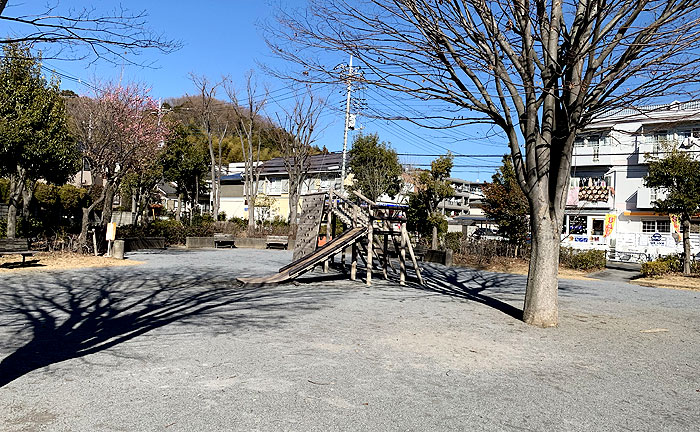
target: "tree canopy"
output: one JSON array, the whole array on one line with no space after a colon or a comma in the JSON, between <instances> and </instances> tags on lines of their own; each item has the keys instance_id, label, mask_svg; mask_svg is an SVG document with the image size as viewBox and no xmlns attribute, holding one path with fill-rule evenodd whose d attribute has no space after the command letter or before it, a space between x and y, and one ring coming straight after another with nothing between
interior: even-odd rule
<instances>
[{"instance_id":1,"label":"tree canopy","mask_svg":"<svg viewBox=\"0 0 700 432\"><path fill-rule=\"evenodd\" d=\"M377 201L384 193L393 198L399 193L402 181L401 176L403 171L398 159L396 151L391 148L389 143L379 141L379 137L377 133L368 135L359 135L355 137L351 149L348 154L349 158L349 164L353 177L354 182L351 188L359 191L372 201Z\"/></svg>"},{"instance_id":2,"label":"tree canopy","mask_svg":"<svg viewBox=\"0 0 700 432\"><path fill-rule=\"evenodd\" d=\"M483 209L488 218L497 223L500 235L508 239L510 243L521 245L525 243L529 230L529 205L526 197L519 186L510 158L507 154L502 161L502 165L492 177L492 183L483 185L484 200L485 204Z\"/></svg>"},{"instance_id":3,"label":"tree canopy","mask_svg":"<svg viewBox=\"0 0 700 432\"><path fill-rule=\"evenodd\" d=\"M444 215L439 210L439 204L445 199L455 195L449 179L453 165L453 156L449 154L432 161L430 170L416 170L413 175L414 192L410 194L407 214L409 230L417 232L424 236L430 236L435 227L439 236L447 231L447 222Z\"/></svg>"},{"instance_id":4,"label":"tree canopy","mask_svg":"<svg viewBox=\"0 0 700 432\"><path fill-rule=\"evenodd\" d=\"M64 103L60 93L58 80L46 81L42 74L39 60L33 57L28 46L17 44L8 44L3 47L4 54L0 62L0 174L10 177L10 208L7 233L8 237L15 237L16 210L18 201L29 181L35 181L40 178L52 183L63 183L78 170L80 161L78 149L68 130Z\"/></svg>"},{"instance_id":5,"label":"tree canopy","mask_svg":"<svg viewBox=\"0 0 700 432\"><path fill-rule=\"evenodd\" d=\"M653 203L654 207L658 212L678 215L683 226L684 260L684 274L690 274L690 240L689 236L690 220L700 209L700 162L690 154L673 147L668 154L663 157L650 160L648 173L644 180L646 187L659 189L667 194L665 198L659 199Z\"/></svg>"}]
</instances>

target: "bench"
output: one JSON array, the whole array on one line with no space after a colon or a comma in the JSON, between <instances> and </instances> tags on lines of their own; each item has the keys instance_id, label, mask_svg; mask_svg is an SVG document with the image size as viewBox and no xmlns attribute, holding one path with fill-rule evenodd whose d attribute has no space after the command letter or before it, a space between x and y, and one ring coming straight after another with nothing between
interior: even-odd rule
<instances>
[{"instance_id":1,"label":"bench","mask_svg":"<svg viewBox=\"0 0 700 432\"><path fill-rule=\"evenodd\" d=\"M0 239L0 256L9 255L22 255L22 265L26 264L26 257L35 255L36 251L29 250L29 243L28 239L18 238L13 239Z\"/></svg>"},{"instance_id":2,"label":"bench","mask_svg":"<svg viewBox=\"0 0 700 432\"><path fill-rule=\"evenodd\" d=\"M284 249L288 249L289 240L288 236L266 236L266 248L278 247Z\"/></svg>"},{"instance_id":3,"label":"bench","mask_svg":"<svg viewBox=\"0 0 700 432\"><path fill-rule=\"evenodd\" d=\"M214 248L224 247L235 248L235 239L233 235L229 234L215 233L213 237L214 237Z\"/></svg>"},{"instance_id":4,"label":"bench","mask_svg":"<svg viewBox=\"0 0 700 432\"><path fill-rule=\"evenodd\" d=\"M413 249L414 249L414 257L415 255L417 261L424 261L425 256L428 249L423 246L416 245Z\"/></svg>"}]
</instances>

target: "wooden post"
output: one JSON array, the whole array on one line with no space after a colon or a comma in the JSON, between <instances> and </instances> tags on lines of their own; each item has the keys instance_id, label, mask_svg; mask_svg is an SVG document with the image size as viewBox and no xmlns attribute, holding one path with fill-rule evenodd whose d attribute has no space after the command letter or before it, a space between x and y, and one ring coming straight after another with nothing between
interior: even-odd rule
<instances>
[{"instance_id":1,"label":"wooden post","mask_svg":"<svg viewBox=\"0 0 700 432\"><path fill-rule=\"evenodd\" d=\"M332 220L332 212L331 208L332 204L332 189L329 194L329 205L327 206L326 223L326 245L332 240L331 236L332 236L331 230ZM324 261L323 266L323 273L328 273L329 269L330 257Z\"/></svg>"},{"instance_id":2,"label":"wooden post","mask_svg":"<svg viewBox=\"0 0 700 432\"><path fill-rule=\"evenodd\" d=\"M356 280L357 265L358 257L358 249L357 242L353 242L352 247L351 267L350 268L350 280Z\"/></svg>"},{"instance_id":3,"label":"wooden post","mask_svg":"<svg viewBox=\"0 0 700 432\"><path fill-rule=\"evenodd\" d=\"M406 285L406 266L405 262L406 258L406 240L405 236L401 235L400 246L400 285ZM401 230L403 234L404 224L402 223Z\"/></svg>"},{"instance_id":4,"label":"wooden post","mask_svg":"<svg viewBox=\"0 0 700 432\"><path fill-rule=\"evenodd\" d=\"M420 269L417 263L410 239L404 225L402 225L402 237L404 238L407 245L418 280L421 285L425 285L421 274Z\"/></svg>"},{"instance_id":5,"label":"wooden post","mask_svg":"<svg viewBox=\"0 0 700 432\"><path fill-rule=\"evenodd\" d=\"M371 285L372 275L373 243L373 212L370 205L368 210L369 214L368 234L367 257L366 263L367 265L366 283L369 287Z\"/></svg>"},{"instance_id":6,"label":"wooden post","mask_svg":"<svg viewBox=\"0 0 700 432\"><path fill-rule=\"evenodd\" d=\"M383 276L386 281L388 278L387 270L389 257L388 256L388 235L384 233L383 238L384 236L383 247L384 260L383 263Z\"/></svg>"}]
</instances>

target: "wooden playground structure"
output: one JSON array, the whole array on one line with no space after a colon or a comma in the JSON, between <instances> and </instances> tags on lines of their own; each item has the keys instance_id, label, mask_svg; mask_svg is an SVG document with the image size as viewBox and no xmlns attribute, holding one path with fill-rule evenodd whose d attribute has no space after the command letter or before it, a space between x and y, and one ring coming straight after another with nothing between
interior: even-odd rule
<instances>
[{"instance_id":1,"label":"wooden playground structure","mask_svg":"<svg viewBox=\"0 0 700 432\"><path fill-rule=\"evenodd\" d=\"M391 261L391 252L397 253L399 264L399 281L402 286L406 283L407 264L411 264L419 283L424 284L418 263L406 227L406 206L378 204L373 202L358 192L353 193L360 199L359 204L346 199L331 190L329 193L308 194L303 197L301 216L297 229L293 261L280 269L278 273L261 277L239 278L240 282L250 285L261 285L281 283L295 278L321 265L324 272L328 272L330 264L335 262L335 256L340 255L339 264L343 272L348 273L351 280L357 280L358 259L362 261L366 270L365 284L371 285L374 267L376 262L385 280L389 278L389 267L394 272L398 272ZM325 225L326 243L320 246L318 241L321 225ZM350 253L350 266L346 264L348 249ZM340 233L335 231L340 224L343 228Z\"/></svg>"}]
</instances>

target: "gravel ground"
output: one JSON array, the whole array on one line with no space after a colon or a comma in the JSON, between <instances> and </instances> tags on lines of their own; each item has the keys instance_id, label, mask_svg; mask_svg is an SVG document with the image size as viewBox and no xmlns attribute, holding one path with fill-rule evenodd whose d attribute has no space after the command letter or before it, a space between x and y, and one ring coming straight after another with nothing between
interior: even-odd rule
<instances>
[{"instance_id":1,"label":"gravel ground","mask_svg":"<svg viewBox=\"0 0 700 432\"><path fill-rule=\"evenodd\" d=\"M559 328L546 330L529 327L515 318L522 303L525 276L429 267L430 287L403 286L378 280L371 288L332 274L313 273L298 282L271 288L245 289L234 283L236 277L266 274L289 262L290 252L237 249L129 254L131 258L147 264L129 267L0 275L0 431L240 431L515 430L610 430L687 431L700 429L700 292L640 287L618 282L561 280Z\"/></svg>"}]
</instances>

